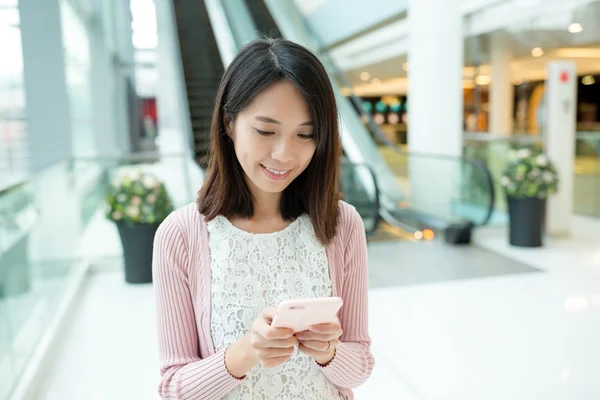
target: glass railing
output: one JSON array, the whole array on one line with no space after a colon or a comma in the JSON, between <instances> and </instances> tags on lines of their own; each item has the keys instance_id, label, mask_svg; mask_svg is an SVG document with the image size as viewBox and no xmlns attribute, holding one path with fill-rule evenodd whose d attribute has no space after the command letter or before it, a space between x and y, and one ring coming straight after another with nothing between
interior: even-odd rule
<instances>
[{"instance_id":1,"label":"glass railing","mask_svg":"<svg viewBox=\"0 0 600 400\"><path fill-rule=\"evenodd\" d=\"M574 179L574 210L576 214L595 217L600 217L600 132L578 132L576 136L575 151L575 158L573 167ZM464 155L470 158L478 158L486 162L491 172L498 197L496 204L496 215L506 217L506 201L500 183L500 178L508 160L508 152L513 149L530 148L543 151L543 142L541 136L521 135L502 136L487 134L465 134L464 141Z\"/></svg>"},{"instance_id":2,"label":"glass railing","mask_svg":"<svg viewBox=\"0 0 600 400\"><path fill-rule=\"evenodd\" d=\"M362 217L366 233L368 237L374 235L379 225L380 221L379 210L380 204L378 183L375 175L371 169L365 164L356 164L343 159L342 163L340 188L343 195L343 200L354 206ZM375 190L371 191L369 186L373 186Z\"/></svg>"},{"instance_id":3,"label":"glass railing","mask_svg":"<svg viewBox=\"0 0 600 400\"><path fill-rule=\"evenodd\" d=\"M188 155L175 155L137 154L126 156L80 159L59 163L33 174L0 192L0 399L6 399L27 363L47 334L51 325L55 323L74 287L79 284L89 266L106 259L121 258L122 252L116 228L104 216L104 193L113 178L125 169L136 168L153 173L163 180L177 208L193 201L204 177Z\"/></svg>"},{"instance_id":4,"label":"glass railing","mask_svg":"<svg viewBox=\"0 0 600 400\"><path fill-rule=\"evenodd\" d=\"M578 132L576 136L574 175L574 209L577 214L600 218L600 132Z\"/></svg>"}]
</instances>

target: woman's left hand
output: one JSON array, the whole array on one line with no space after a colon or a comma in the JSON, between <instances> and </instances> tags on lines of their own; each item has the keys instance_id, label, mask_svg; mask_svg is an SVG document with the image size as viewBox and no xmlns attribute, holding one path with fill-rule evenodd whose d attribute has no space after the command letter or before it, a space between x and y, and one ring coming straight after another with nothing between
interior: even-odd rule
<instances>
[{"instance_id":1,"label":"woman's left hand","mask_svg":"<svg viewBox=\"0 0 600 400\"><path fill-rule=\"evenodd\" d=\"M330 323L315 325L310 328L310 330L296 333L295 336L300 342L298 349L302 352L314 358L316 362L323 366L329 363L333 358L335 354L335 349L339 343L339 338L343 332L339 321L336 317L336 321Z\"/></svg>"}]
</instances>

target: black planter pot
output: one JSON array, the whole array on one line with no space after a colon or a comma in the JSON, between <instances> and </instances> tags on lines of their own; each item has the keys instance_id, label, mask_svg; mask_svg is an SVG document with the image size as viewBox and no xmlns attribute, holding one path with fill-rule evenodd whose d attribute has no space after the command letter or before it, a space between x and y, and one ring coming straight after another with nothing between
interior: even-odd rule
<instances>
[{"instance_id":1,"label":"black planter pot","mask_svg":"<svg viewBox=\"0 0 600 400\"><path fill-rule=\"evenodd\" d=\"M545 207L546 201L538 198L529 198L519 199L507 197L510 222L510 226L509 243L514 246L523 247L542 247L543 222L545 213Z\"/></svg>"},{"instance_id":2,"label":"black planter pot","mask_svg":"<svg viewBox=\"0 0 600 400\"><path fill-rule=\"evenodd\" d=\"M120 222L117 225L124 253L125 265L125 282L134 284L147 283L152 283L152 257L154 237L159 224L136 224L130 225Z\"/></svg>"}]
</instances>

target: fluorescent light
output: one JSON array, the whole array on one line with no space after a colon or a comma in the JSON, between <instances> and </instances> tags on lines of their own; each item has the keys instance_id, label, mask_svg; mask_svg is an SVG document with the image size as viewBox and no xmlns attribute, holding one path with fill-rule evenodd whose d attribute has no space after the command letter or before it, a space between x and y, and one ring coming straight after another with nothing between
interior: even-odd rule
<instances>
[{"instance_id":1,"label":"fluorescent light","mask_svg":"<svg viewBox=\"0 0 600 400\"><path fill-rule=\"evenodd\" d=\"M579 33L583 31L583 28L581 24L579 23L573 23L568 27L568 31L571 33Z\"/></svg>"},{"instance_id":2,"label":"fluorescent light","mask_svg":"<svg viewBox=\"0 0 600 400\"><path fill-rule=\"evenodd\" d=\"M539 47L536 47L531 50L531 55L534 57L540 57L544 55L544 53L543 49Z\"/></svg>"},{"instance_id":3,"label":"fluorescent light","mask_svg":"<svg viewBox=\"0 0 600 400\"><path fill-rule=\"evenodd\" d=\"M585 85L591 85L595 84L595 80L593 76L591 75L587 75L582 78L582 84Z\"/></svg>"},{"instance_id":4,"label":"fluorescent light","mask_svg":"<svg viewBox=\"0 0 600 400\"><path fill-rule=\"evenodd\" d=\"M366 81L368 81L369 80L371 75L368 72L364 71L366 72L362 72L360 76L361 80Z\"/></svg>"}]
</instances>

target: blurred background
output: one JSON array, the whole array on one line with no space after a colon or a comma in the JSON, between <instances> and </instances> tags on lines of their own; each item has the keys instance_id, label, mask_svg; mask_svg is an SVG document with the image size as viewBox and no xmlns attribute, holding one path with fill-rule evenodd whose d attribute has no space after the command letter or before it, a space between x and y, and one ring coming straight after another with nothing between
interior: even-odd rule
<instances>
[{"instance_id":1,"label":"blurred background","mask_svg":"<svg viewBox=\"0 0 600 400\"><path fill-rule=\"evenodd\" d=\"M175 208L193 202L203 180L213 102L222 73L242 45L261 36L283 37L309 47L325 65L337 95L344 154L340 185L345 197L362 215L369 242L370 331L377 363L372 378L355 392L358 399L387 398L417 400L548 399L591 400L600 398L600 31L600 0L107 0L0 0L0 399L157 399L159 368L152 282L132 282L124 277L129 268L149 269L149 262L128 260L123 248L147 255L152 246L134 246L113 212L106 219L106 208L137 215L127 202L105 197L131 170L152 174L163 184ZM557 169L558 192L550 198L534 181L526 188L537 203L517 209L511 181L524 167L542 171L548 158ZM538 212L541 221L527 219Z\"/></svg>"}]
</instances>

